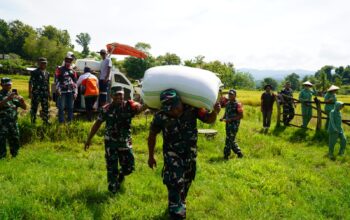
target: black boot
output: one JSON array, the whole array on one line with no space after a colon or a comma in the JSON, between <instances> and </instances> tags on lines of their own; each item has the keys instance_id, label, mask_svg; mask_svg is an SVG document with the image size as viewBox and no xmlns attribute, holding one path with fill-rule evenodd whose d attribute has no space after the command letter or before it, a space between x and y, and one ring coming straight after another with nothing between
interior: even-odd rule
<instances>
[{"instance_id":1,"label":"black boot","mask_svg":"<svg viewBox=\"0 0 350 220\"><path fill-rule=\"evenodd\" d=\"M118 181L120 185L125 179L125 177L123 173L121 172L120 172L118 177Z\"/></svg>"},{"instance_id":2,"label":"black boot","mask_svg":"<svg viewBox=\"0 0 350 220\"><path fill-rule=\"evenodd\" d=\"M119 183L113 183L115 184L110 184L108 185L108 189L112 194L116 194L117 192L120 188L120 187Z\"/></svg>"}]
</instances>

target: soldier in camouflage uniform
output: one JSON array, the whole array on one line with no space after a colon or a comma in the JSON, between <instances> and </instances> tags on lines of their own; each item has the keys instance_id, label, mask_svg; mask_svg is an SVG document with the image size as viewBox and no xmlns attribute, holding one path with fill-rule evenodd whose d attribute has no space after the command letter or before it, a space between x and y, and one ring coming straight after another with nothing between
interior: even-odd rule
<instances>
[{"instance_id":1,"label":"soldier in camouflage uniform","mask_svg":"<svg viewBox=\"0 0 350 220\"><path fill-rule=\"evenodd\" d=\"M186 217L186 208L185 204L187 194L191 184L195 177L196 171L197 141L197 118L206 123L213 123L216 119L216 117L220 110L219 102L214 106L214 110L210 113L204 109L199 109L182 103L176 91L171 88L162 92L160 96L160 100L162 104L162 109L154 115L151 125L148 140L149 154L148 165L153 169L156 165L156 161L154 157L154 152L157 134L162 131L163 137L163 148L164 166L162 174L163 182L167 187L168 191L168 206L171 219L182 219Z\"/></svg>"},{"instance_id":2,"label":"soldier in camouflage uniform","mask_svg":"<svg viewBox=\"0 0 350 220\"><path fill-rule=\"evenodd\" d=\"M280 99L282 104L283 104L283 119L284 125L289 125L290 121L294 118L295 110L295 105L293 99L293 89L292 91L290 82L286 82L285 87L279 94Z\"/></svg>"},{"instance_id":3,"label":"soldier in camouflage uniform","mask_svg":"<svg viewBox=\"0 0 350 220\"><path fill-rule=\"evenodd\" d=\"M103 122L106 122L105 137L105 156L107 167L108 190L113 193L116 193L120 187L121 182L124 180L124 176L133 172L134 168L134 158L132 150L131 127L131 121L134 116L143 110L142 106L138 103L131 100L125 101L124 98L124 91L122 87L112 87L111 90L112 103L104 105L99 115L91 130L85 145L85 150L87 150L91 144L91 140L100 127ZM121 167L121 169L118 173L118 160Z\"/></svg>"},{"instance_id":4,"label":"soldier in camouflage uniform","mask_svg":"<svg viewBox=\"0 0 350 220\"><path fill-rule=\"evenodd\" d=\"M224 121L226 124L226 138L224 150L224 157L227 161L231 153L231 149L234 153L236 153L239 159L243 157L241 150L235 140L236 139L236 135L238 131L240 123L240 120L243 116L243 109L241 103L237 102L236 97L236 91L232 89L231 89L228 94L229 94L229 99L226 105L224 117L220 119L220 121Z\"/></svg>"},{"instance_id":5,"label":"soldier in camouflage uniform","mask_svg":"<svg viewBox=\"0 0 350 220\"><path fill-rule=\"evenodd\" d=\"M1 85L2 89L0 92L0 159L6 157L6 140L8 140L10 151L12 157L16 157L18 153L19 147L19 130L17 122L17 108L20 107L26 110L26 105L24 101L23 97L19 96L16 92L11 92L12 83L10 78L1 78Z\"/></svg>"},{"instance_id":6,"label":"soldier in camouflage uniform","mask_svg":"<svg viewBox=\"0 0 350 220\"><path fill-rule=\"evenodd\" d=\"M31 75L29 81L29 98L31 98L31 119L32 123L35 123L39 103L41 103L42 112L41 116L44 122L44 123L48 124L49 122L49 105L50 93L49 78L49 74L46 70L47 61L46 58L39 58L38 63L38 68L31 72Z\"/></svg>"}]
</instances>

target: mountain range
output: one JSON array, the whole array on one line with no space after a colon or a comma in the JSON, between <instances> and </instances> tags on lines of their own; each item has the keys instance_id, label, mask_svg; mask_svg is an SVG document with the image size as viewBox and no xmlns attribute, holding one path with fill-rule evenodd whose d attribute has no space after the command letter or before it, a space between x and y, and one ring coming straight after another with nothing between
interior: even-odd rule
<instances>
[{"instance_id":1,"label":"mountain range","mask_svg":"<svg viewBox=\"0 0 350 220\"><path fill-rule=\"evenodd\" d=\"M316 71L307 70L303 69L281 70L258 69L246 68L239 68L238 71L251 73L255 80L262 80L265 78L269 77L273 78L278 81L279 81L283 80L286 76L292 73L295 73L299 75L301 80L304 76L309 75L314 75Z\"/></svg>"}]
</instances>

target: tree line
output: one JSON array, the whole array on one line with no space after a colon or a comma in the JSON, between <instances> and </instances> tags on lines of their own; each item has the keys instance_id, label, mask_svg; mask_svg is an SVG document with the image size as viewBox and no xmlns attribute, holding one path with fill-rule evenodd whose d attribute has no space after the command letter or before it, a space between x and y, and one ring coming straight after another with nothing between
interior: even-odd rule
<instances>
[{"instance_id":1,"label":"tree line","mask_svg":"<svg viewBox=\"0 0 350 220\"><path fill-rule=\"evenodd\" d=\"M5 73L10 73L19 69L25 69L26 66L34 66L38 57L45 57L49 60L48 69L52 71L61 64L64 57L68 51L73 51L77 58L91 58L100 59L100 57L96 52L90 51L89 46L92 37L87 33L81 33L75 36L75 42L82 47L82 51L75 50L71 37L67 30L61 30L51 25L35 28L18 20L7 22L0 18L0 57L1 70ZM178 55L169 52L158 56L154 56L150 53L151 45L142 41L133 46L149 55L146 59L141 59L133 57L128 57L123 60L117 60L112 58L113 63L124 73L131 79L141 79L148 68L161 65L182 65L200 68L215 72L227 88L248 89L262 88L266 84L270 84L276 89L282 86L285 80L291 82L293 90L300 90L302 82L308 80L315 84L317 89L324 91L329 85L334 84L339 86L350 84L350 66L342 67L336 67L328 65L324 66L313 75L305 76L302 80L299 75L295 73L291 73L280 83L271 77L267 77L260 83L256 83L251 73L237 70L232 62L210 61L205 61L205 56L201 55L196 56L192 59L186 60L182 60ZM10 55L10 59L1 59L4 54Z\"/></svg>"}]
</instances>

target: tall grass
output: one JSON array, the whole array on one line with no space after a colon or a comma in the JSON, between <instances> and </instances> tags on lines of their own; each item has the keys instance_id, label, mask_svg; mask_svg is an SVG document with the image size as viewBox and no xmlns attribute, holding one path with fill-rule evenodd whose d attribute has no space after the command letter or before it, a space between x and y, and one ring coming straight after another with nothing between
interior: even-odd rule
<instances>
[{"instance_id":1,"label":"tall grass","mask_svg":"<svg viewBox=\"0 0 350 220\"><path fill-rule=\"evenodd\" d=\"M273 116L273 126L267 134L262 133L262 117L258 106L261 92L238 91L238 99L243 102L245 113L236 139L244 154L244 159L237 159L233 154L228 162L223 159L223 149L225 142L225 123L217 122L210 125L199 122L197 127L217 129L218 133L214 139L209 139L199 134L198 147L198 172L189 193L187 201L188 219L349 219L350 213L350 160L348 150L345 156L332 161L327 158L327 133L323 130L318 132L290 127L274 127L276 112ZM29 116L22 112L19 121L22 146L17 157L0 160L0 219L167 219L167 191L161 180L162 164L162 138L158 135L156 151L157 168L152 170L147 167L148 154L147 143L148 129L152 116L139 115L133 121L132 131L136 168L134 173L127 177L119 193L112 195L107 191L106 171L104 157L103 126L93 140L93 145L87 153L82 149L92 123L78 120L66 125L59 125L56 119L52 118L52 126L44 127L40 120L35 126L30 123ZM293 123L301 125L301 119L296 117ZM345 96L337 96L340 100L350 98ZM315 122L311 121L310 127L315 129ZM348 127L344 126L347 136L350 131ZM347 109L343 116L347 118ZM23 77L23 84L27 82ZM300 112L300 107L295 111Z\"/></svg>"},{"instance_id":2,"label":"tall grass","mask_svg":"<svg viewBox=\"0 0 350 220\"><path fill-rule=\"evenodd\" d=\"M324 131L318 132L288 127L273 128L266 134L261 132L261 117L258 107L245 106L245 115L236 139L244 154L244 159L237 159L233 154L228 162L223 159L223 150L225 139L224 124L219 122L210 125L199 123L198 127L218 129L218 135L213 139L207 139L199 134L198 149L198 170L196 178L190 190L187 202L188 219L347 219L350 215L349 153L335 161L331 161L325 156L327 152L327 139ZM20 118L23 145L17 158L0 160L0 219L167 219L167 193L160 177L163 163L161 150L162 140L159 135L156 150L157 167L154 171L147 167L147 142L148 128L151 118L140 115L133 120L133 145L136 161L136 171L127 177L120 192L114 196L108 193L107 186L103 144L103 127L93 140L93 145L87 153L83 149L83 145L92 124L88 122L76 121L68 125L59 125L54 121L50 128L46 128L41 125L30 125L28 117Z\"/></svg>"}]
</instances>

